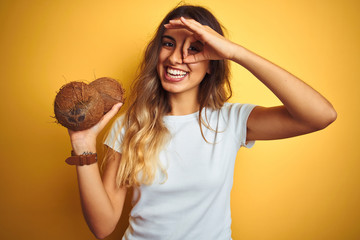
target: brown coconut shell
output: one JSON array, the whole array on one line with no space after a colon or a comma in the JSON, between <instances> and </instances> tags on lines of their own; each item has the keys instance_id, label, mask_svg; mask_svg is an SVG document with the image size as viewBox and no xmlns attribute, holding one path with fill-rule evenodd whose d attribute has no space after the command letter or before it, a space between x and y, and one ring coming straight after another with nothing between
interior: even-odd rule
<instances>
[{"instance_id":1,"label":"brown coconut shell","mask_svg":"<svg viewBox=\"0 0 360 240\"><path fill-rule=\"evenodd\" d=\"M104 114L108 112L112 107L115 104L121 102L123 103L125 99L124 96L125 91L122 86L117 80L107 77L103 77L95 80L89 84L91 86L95 88L100 94L104 102Z\"/></svg>"},{"instance_id":2,"label":"brown coconut shell","mask_svg":"<svg viewBox=\"0 0 360 240\"><path fill-rule=\"evenodd\" d=\"M104 109L104 103L100 95L95 88L86 84L82 82L71 82L61 87L55 98L54 104L54 108L55 116L58 122L65 127L74 131L78 131L90 128L94 125L100 120L103 115Z\"/></svg>"}]
</instances>

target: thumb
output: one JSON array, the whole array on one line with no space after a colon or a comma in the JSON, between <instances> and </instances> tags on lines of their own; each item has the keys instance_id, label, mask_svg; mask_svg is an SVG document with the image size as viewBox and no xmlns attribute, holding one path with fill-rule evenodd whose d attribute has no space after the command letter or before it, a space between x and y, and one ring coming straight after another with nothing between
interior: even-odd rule
<instances>
[{"instance_id":1,"label":"thumb","mask_svg":"<svg viewBox=\"0 0 360 240\"><path fill-rule=\"evenodd\" d=\"M114 105L113 106L110 111L105 114L101 119L98 124L99 124L99 129L103 129L106 125L118 112L123 104L121 102Z\"/></svg>"},{"instance_id":2,"label":"thumb","mask_svg":"<svg viewBox=\"0 0 360 240\"><path fill-rule=\"evenodd\" d=\"M198 54L188 55L183 59L184 64L185 63L194 63L202 61L207 60L203 53L196 53Z\"/></svg>"}]
</instances>

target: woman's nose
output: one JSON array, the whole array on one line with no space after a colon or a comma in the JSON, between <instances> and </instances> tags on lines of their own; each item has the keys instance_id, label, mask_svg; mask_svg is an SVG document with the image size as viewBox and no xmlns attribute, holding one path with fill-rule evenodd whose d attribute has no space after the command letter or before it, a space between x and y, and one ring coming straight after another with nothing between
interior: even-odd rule
<instances>
[{"instance_id":1,"label":"woman's nose","mask_svg":"<svg viewBox=\"0 0 360 240\"><path fill-rule=\"evenodd\" d=\"M182 64L183 63L183 59L182 50L179 46L178 48L175 48L169 57L169 59L170 63L174 65L178 64Z\"/></svg>"}]
</instances>

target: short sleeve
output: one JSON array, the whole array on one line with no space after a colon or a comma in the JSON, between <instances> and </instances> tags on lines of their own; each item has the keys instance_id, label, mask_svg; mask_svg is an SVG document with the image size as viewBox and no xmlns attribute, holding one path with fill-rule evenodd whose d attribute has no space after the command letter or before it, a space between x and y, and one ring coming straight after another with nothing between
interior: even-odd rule
<instances>
[{"instance_id":1,"label":"short sleeve","mask_svg":"<svg viewBox=\"0 0 360 240\"><path fill-rule=\"evenodd\" d=\"M240 147L245 146L243 147L250 148L254 145L255 141L246 141L247 131L247 124L248 118L250 114L256 105L248 104L233 103L233 104L228 103L226 107L228 111L228 117L229 117L228 121L229 127L233 129L232 130L235 135L235 139L239 142Z\"/></svg>"},{"instance_id":2,"label":"short sleeve","mask_svg":"<svg viewBox=\"0 0 360 240\"><path fill-rule=\"evenodd\" d=\"M122 116L117 119L116 119L111 128L106 138L105 139L104 144L116 151L120 153L122 152L121 149L121 145L124 133L124 129L122 128L121 128L124 117Z\"/></svg>"}]
</instances>

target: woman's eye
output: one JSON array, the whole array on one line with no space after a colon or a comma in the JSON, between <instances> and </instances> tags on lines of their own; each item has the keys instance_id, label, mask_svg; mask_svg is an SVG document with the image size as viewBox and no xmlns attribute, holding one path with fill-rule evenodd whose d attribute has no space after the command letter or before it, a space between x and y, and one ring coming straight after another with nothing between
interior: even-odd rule
<instances>
[{"instance_id":1,"label":"woman's eye","mask_svg":"<svg viewBox=\"0 0 360 240\"><path fill-rule=\"evenodd\" d=\"M169 42L163 42L162 45L164 47L172 47L175 45L173 43Z\"/></svg>"},{"instance_id":2,"label":"woman's eye","mask_svg":"<svg viewBox=\"0 0 360 240\"><path fill-rule=\"evenodd\" d=\"M188 49L189 53L190 52L196 53L200 51L201 50L196 47L192 46L191 45Z\"/></svg>"}]
</instances>

